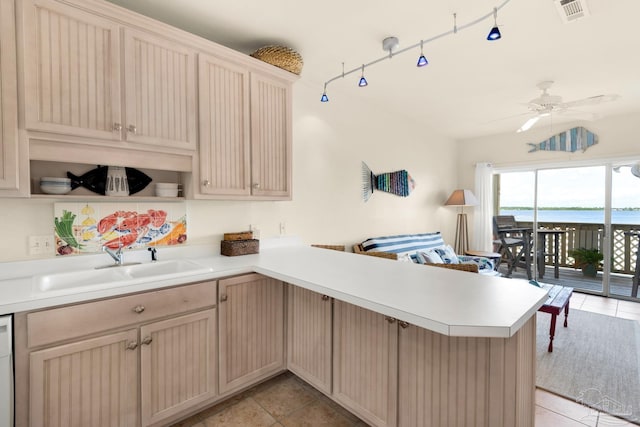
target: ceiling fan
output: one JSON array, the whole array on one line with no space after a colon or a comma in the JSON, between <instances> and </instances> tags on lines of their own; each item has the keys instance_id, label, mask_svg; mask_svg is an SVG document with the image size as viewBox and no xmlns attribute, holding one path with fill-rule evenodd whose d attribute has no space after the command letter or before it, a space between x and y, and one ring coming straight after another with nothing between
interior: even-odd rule
<instances>
[{"instance_id":1,"label":"ceiling fan","mask_svg":"<svg viewBox=\"0 0 640 427\"><path fill-rule=\"evenodd\" d=\"M549 94L548 91L554 82L552 81L542 81L536 85L543 92L540 96L531 100L527 104L530 111L536 115L528 119L516 132L523 132L528 130L542 118L551 116L553 114L558 113L562 114L567 113L575 113L591 120L595 119L595 114L572 109L576 107L589 106L616 100L620 97L614 94L593 96L568 102L563 102L562 97Z\"/></svg>"}]
</instances>

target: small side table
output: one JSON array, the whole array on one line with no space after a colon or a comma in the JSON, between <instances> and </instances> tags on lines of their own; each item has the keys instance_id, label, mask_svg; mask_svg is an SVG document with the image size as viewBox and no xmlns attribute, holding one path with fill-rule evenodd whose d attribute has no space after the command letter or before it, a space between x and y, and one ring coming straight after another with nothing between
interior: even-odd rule
<instances>
[{"instance_id":1,"label":"small side table","mask_svg":"<svg viewBox=\"0 0 640 427\"><path fill-rule=\"evenodd\" d=\"M550 332L549 331L550 339L548 348L548 352L553 352L553 340L555 335L556 321L557 316L564 310L565 317L564 322L564 327L568 326L569 303L573 290L571 287L564 287L559 285L541 284L541 287L548 291L549 295L543 306L538 309L538 311L552 314L551 315Z\"/></svg>"},{"instance_id":2,"label":"small side table","mask_svg":"<svg viewBox=\"0 0 640 427\"><path fill-rule=\"evenodd\" d=\"M484 257L489 259L493 261L494 265L494 270L498 271L497 270L501 260L501 255L500 253L475 250L466 250L464 255L479 257Z\"/></svg>"}]
</instances>

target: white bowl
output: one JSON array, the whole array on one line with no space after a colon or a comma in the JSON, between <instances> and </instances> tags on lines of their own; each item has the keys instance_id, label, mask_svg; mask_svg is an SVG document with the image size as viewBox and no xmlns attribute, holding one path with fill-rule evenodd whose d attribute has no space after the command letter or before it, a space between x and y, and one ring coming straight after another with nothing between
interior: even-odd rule
<instances>
[{"instance_id":1,"label":"white bowl","mask_svg":"<svg viewBox=\"0 0 640 427\"><path fill-rule=\"evenodd\" d=\"M156 189L177 189L179 184L175 183L156 183L155 185Z\"/></svg>"},{"instance_id":2,"label":"white bowl","mask_svg":"<svg viewBox=\"0 0 640 427\"><path fill-rule=\"evenodd\" d=\"M68 178L46 177L42 177L40 181L40 188L44 193L49 194L65 194L71 191L71 180Z\"/></svg>"},{"instance_id":3,"label":"white bowl","mask_svg":"<svg viewBox=\"0 0 640 427\"><path fill-rule=\"evenodd\" d=\"M156 196L161 197L177 197L178 195L178 189L176 188L172 189L156 188L155 191Z\"/></svg>"}]
</instances>

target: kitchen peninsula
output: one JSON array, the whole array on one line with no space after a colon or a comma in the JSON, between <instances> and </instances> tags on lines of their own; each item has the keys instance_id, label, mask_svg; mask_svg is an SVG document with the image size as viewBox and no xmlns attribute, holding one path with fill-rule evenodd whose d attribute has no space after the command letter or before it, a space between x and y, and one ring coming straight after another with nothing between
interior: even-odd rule
<instances>
[{"instance_id":1,"label":"kitchen peninsula","mask_svg":"<svg viewBox=\"0 0 640 427\"><path fill-rule=\"evenodd\" d=\"M204 268L187 277L174 275L116 285L81 287L82 291L33 292L33 266L40 262L39 272L68 273L74 263L91 269L107 262L104 256L87 256L80 258L6 263L0 276L0 314L14 313L16 329L16 426L32 425L47 392L34 390L33 366L49 357L50 347L63 354L66 346L76 346L67 330L57 338L27 329L51 315L85 315L83 310L91 304L91 316L99 316L103 304L134 303L133 297L160 298L162 292L174 292L172 300L183 305L179 317L166 311L161 320L149 325L153 305L127 307L142 317L127 322L127 315L107 332L124 334L109 351L117 352L120 346L124 359L142 352L142 397L132 396L135 405L125 411L126 425L167 425L287 368L372 425L468 425L471 419L479 426L534 426L535 375L535 314L546 298L546 292L520 281L471 274L303 246L270 245L265 242L260 254L226 258L196 246L165 250L162 260L186 259ZM154 335L153 328L182 319L206 324L208 348L208 372L211 377L206 393L164 413L145 404L145 357L154 358L153 345L161 345L163 335ZM245 311L233 301L253 289L271 308L270 320L257 325L277 332L263 345L277 357L247 376L234 377L234 369L228 365L243 347L225 332L246 320L237 314L255 317L266 308ZM83 331L84 343L101 339L100 334ZM144 253L132 253L129 260L140 260Z\"/></svg>"}]
</instances>

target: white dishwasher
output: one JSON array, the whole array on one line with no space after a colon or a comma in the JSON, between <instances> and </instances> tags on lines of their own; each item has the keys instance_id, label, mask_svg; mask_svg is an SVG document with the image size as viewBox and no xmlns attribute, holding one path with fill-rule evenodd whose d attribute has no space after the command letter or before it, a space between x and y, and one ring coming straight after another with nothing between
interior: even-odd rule
<instances>
[{"instance_id":1,"label":"white dishwasher","mask_svg":"<svg viewBox=\"0 0 640 427\"><path fill-rule=\"evenodd\" d=\"M13 380L12 339L12 316L1 316L0 319L0 427L13 427L13 413L14 409L13 398L14 384Z\"/></svg>"}]
</instances>

